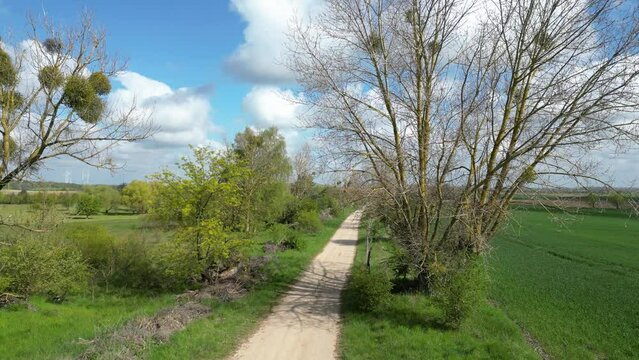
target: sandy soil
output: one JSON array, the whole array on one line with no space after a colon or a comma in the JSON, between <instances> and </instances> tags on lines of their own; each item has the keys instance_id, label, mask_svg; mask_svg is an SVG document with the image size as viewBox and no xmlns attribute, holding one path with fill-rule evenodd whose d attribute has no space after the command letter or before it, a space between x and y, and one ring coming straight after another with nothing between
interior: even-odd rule
<instances>
[{"instance_id":1,"label":"sandy soil","mask_svg":"<svg viewBox=\"0 0 639 360\"><path fill-rule=\"evenodd\" d=\"M324 249L313 261L309 268L305 271L296 284L291 287L255 333L246 341L230 359L262 360L327 359L336 359L336 348L339 331L340 307L340 293L344 286L354 258L358 234L360 213L356 212L347 218Z\"/></svg>"}]
</instances>

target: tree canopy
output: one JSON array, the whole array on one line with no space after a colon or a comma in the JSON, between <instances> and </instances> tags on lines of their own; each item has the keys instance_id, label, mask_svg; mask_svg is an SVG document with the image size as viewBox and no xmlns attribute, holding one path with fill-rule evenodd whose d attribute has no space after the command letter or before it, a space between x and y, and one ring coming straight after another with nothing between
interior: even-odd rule
<instances>
[{"instance_id":1,"label":"tree canopy","mask_svg":"<svg viewBox=\"0 0 639 360\"><path fill-rule=\"evenodd\" d=\"M284 139L278 132L277 128L272 127L261 131L255 131L247 127L244 132L238 133L232 146L234 154L238 159L249 171L248 176L244 177L239 185L243 195L240 207L244 230L251 231L255 229L256 225L263 222L272 223L283 214L289 194L288 183L292 168L286 152L286 145Z\"/></svg>"}]
</instances>

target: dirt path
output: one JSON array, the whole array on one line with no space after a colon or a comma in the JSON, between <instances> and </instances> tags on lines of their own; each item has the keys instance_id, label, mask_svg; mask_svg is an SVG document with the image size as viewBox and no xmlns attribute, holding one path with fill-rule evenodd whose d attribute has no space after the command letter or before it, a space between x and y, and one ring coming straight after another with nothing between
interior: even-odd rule
<instances>
[{"instance_id":1,"label":"dirt path","mask_svg":"<svg viewBox=\"0 0 639 360\"><path fill-rule=\"evenodd\" d=\"M356 212L347 218L321 253L315 258L310 266L287 292L259 328L238 350L230 359L262 360L327 359L336 359L336 348L339 331L340 305L340 294L354 259L357 240L360 213Z\"/></svg>"}]
</instances>

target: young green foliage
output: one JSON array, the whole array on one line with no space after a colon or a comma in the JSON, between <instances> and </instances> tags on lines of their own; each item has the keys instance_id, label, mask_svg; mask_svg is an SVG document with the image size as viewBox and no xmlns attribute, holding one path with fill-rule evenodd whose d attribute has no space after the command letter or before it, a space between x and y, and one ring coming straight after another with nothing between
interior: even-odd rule
<instances>
[{"instance_id":1,"label":"young green foliage","mask_svg":"<svg viewBox=\"0 0 639 360\"><path fill-rule=\"evenodd\" d=\"M143 214L147 213L152 204L153 188L151 183L143 181L135 180L126 185L122 191L122 203L130 208L134 212L138 214Z\"/></svg>"},{"instance_id":2,"label":"young green foliage","mask_svg":"<svg viewBox=\"0 0 639 360\"><path fill-rule=\"evenodd\" d=\"M292 172L292 168L286 153L286 145L282 136L278 133L277 128L273 127L259 132L246 128L243 132L236 135L233 147L234 154L245 168L250 172L250 176L244 177L239 184L242 192L240 211L237 217L241 217L242 231L251 232L261 225L273 223L282 215L290 198L288 187L288 180Z\"/></svg>"},{"instance_id":3,"label":"young green foliage","mask_svg":"<svg viewBox=\"0 0 639 360\"><path fill-rule=\"evenodd\" d=\"M191 262L198 263L203 281L213 281L217 273L227 265L227 261L239 255L243 242L230 237L227 232L234 227L233 215L240 203L240 189L239 184L249 173L235 162L235 158L205 147L192 148L193 154L191 158L183 158L178 165L181 175L168 170L152 176L157 184L151 215L166 226L177 227L175 242L185 244L191 252Z\"/></svg>"}]
</instances>

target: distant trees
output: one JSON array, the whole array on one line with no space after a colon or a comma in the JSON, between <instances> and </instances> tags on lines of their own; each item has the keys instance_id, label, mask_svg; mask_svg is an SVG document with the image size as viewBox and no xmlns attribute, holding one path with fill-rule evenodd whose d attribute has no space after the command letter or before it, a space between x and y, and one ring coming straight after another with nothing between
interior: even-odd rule
<instances>
[{"instance_id":1,"label":"distant trees","mask_svg":"<svg viewBox=\"0 0 639 360\"><path fill-rule=\"evenodd\" d=\"M623 194L619 192L613 191L615 192L610 192L607 197L608 201L612 204L614 205L617 210L622 209L627 200L626 196Z\"/></svg>"},{"instance_id":2,"label":"distant trees","mask_svg":"<svg viewBox=\"0 0 639 360\"><path fill-rule=\"evenodd\" d=\"M151 183L138 180L134 180L125 186L122 190L122 203L130 208L134 212L138 214L143 214L147 213L152 203L153 189Z\"/></svg>"},{"instance_id":3,"label":"distant trees","mask_svg":"<svg viewBox=\"0 0 639 360\"><path fill-rule=\"evenodd\" d=\"M281 216L285 209L289 196L288 182L292 169L286 153L286 143L275 127L259 131L255 131L248 127L242 132L237 134L232 147L233 152L240 164L248 170L248 174L238 184L242 193L240 211L244 231L249 232L254 231L259 223L273 223Z\"/></svg>"},{"instance_id":4,"label":"distant trees","mask_svg":"<svg viewBox=\"0 0 639 360\"><path fill-rule=\"evenodd\" d=\"M79 196L78 201L76 205L76 213L79 215L84 216L88 219L91 216L95 215L99 213L101 208L102 208L102 204L99 197L86 193Z\"/></svg>"},{"instance_id":5,"label":"distant trees","mask_svg":"<svg viewBox=\"0 0 639 360\"><path fill-rule=\"evenodd\" d=\"M88 193L98 198L104 212L107 215L111 212L118 209L122 203L122 197L120 192L115 187L109 186L95 186L88 189Z\"/></svg>"}]
</instances>

